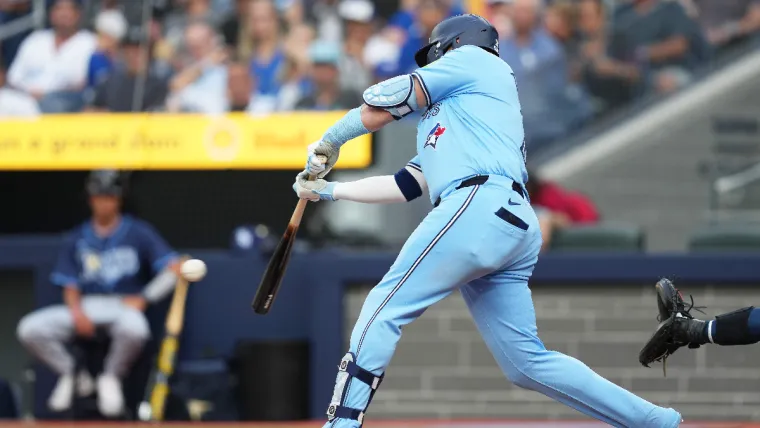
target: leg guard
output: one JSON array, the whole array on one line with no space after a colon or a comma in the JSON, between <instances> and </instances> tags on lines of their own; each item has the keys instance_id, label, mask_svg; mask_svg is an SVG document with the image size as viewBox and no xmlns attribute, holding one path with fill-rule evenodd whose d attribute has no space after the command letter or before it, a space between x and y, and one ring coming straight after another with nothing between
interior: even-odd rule
<instances>
[{"instance_id":1,"label":"leg guard","mask_svg":"<svg viewBox=\"0 0 760 428\"><path fill-rule=\"evenodd\" d=\"M373 396L383 379L383 375L377 376L370 372L358 366L355 362L355 354L348 352L341 361L334 391L331 401L327 411L328 420L331 421L336 418L350 419L355 420L362 424L366 410L371 402ZM347 407L342 405L345 399L345 395L352 377L368 385L371 389L369 399L365 408L360 410Z\"/></svg>"},{"instance_id":2,"label":"leg guard","mask_svg":"<svg viewBox=\"0 0 760 428\"><path fill-rule=\"evenodd\" d=\"M754 307L748 307L717 316L713 322L715 323L715 336L711 338L713 343L726 346L735 345L743 345L752 344L758 342L758 336L751 334L748 323L749 317Z\"/></svg>"}]
</instances>

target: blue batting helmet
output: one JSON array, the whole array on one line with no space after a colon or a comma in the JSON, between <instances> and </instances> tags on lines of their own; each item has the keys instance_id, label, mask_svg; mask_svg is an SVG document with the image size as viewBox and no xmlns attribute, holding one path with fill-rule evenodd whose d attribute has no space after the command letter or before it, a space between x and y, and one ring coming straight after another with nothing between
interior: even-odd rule
<instances>
[{"instance_id":1,"label":"blue batting helmet","mask_svg":"<svg viewBox=\"0 0 760 428\"><path fill-rule=\"evenodd\" d=\"M498 44L499 36L497 30L485 19L479 16L471 14L465 14L448 18L437 25L433 30L430 37L430 43L419 50L415 55L415 61L421 67L431 63L442 57L450 49L455 49L464 45L472 45L480 47L498 56Z\"/></svg>"}]
</instances>

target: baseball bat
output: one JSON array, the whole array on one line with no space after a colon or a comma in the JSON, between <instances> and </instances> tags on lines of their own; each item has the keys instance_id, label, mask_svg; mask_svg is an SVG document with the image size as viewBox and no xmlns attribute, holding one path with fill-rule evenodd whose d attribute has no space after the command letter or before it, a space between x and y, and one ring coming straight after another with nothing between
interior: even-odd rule
<instances>
[{"instance_id":1,"label":"baseball bat","mask_svg":"<svg viewBox=\"0 0 760 428\"><path fill-rule=\"evenodd\" d=\"M274 252L263 275L252 303L252 307L257 314L265 315L269 312L278 292L288 264L295 239L308 200L300 198L285 231ZM323 163L326 161L326 157L318 155L318 159ZM313 180L317 177L311 176L308 180Z\"/></svg>"},{"instance_id":2,"label":"baseball bat","mask_svg":"<svg viewBox=\"0 0 760 428\"><path fill-rule=\"evenodd\" d=\"M187 294L188 290L188 282L180 276L177 281L170 308L165 323L165 333L155 365L151 373L143 401L139 404L138 413L139 419L143 421L163 421L166 401L169 393L169 380L174 370L179 345L179 341L183 328Z\"/></svg>"}]
</instances>

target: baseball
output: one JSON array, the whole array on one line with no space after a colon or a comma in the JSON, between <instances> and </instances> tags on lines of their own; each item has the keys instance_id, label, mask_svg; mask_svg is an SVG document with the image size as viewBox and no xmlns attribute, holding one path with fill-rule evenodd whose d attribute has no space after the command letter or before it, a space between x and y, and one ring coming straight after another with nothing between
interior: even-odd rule
<instances>
[{"instance_id":1,"label":"baseball","mask_svg":"<svg viewBox=\"0 0 760 428\"><path fill-rule=\"evenodd\" d=\"M180 270L182 277L188 281L192 282L196 282L202 280L206 274L207 270L205 263L201 260L197 259L191 259L182 263Z\"/></svg>"}]
</instances>

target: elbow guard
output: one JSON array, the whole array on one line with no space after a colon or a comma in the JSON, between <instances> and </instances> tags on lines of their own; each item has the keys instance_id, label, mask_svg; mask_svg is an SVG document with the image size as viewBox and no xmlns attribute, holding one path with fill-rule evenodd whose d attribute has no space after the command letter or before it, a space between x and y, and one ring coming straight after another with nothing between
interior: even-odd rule
<instances>
[{"instance_id":1,"label":"elbow guard","mask_svg":"<svg viewBox=\"0 0 760 428\"><path fill-rule=\"evenodd\" d=\"M405 168L401 168L394 176L396 183L407 201L413 200L422 195L422 189L417 179Z\"/></svg>"},{"instance_id":2,"label":"elbow guard","mask_svg":"<svg viewBox=\"0 0 760 428\"><path fill-rule=\"evenodd\" d=\"M363 93L363 99L366 104L372 107L379 108L387 111L397 120L401 119L419 108L416 95L414 88L415 83L412 75L402 75L384 81L370 87Z\"/></svg>"}]
</instances>

